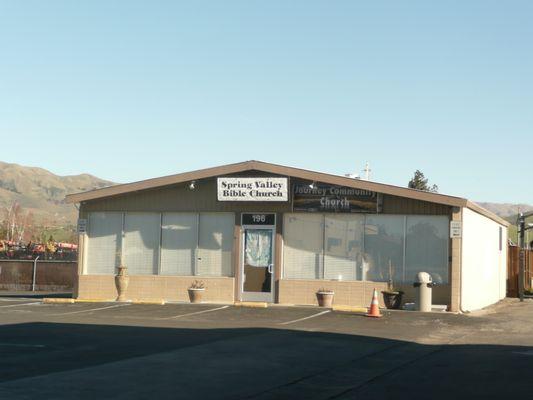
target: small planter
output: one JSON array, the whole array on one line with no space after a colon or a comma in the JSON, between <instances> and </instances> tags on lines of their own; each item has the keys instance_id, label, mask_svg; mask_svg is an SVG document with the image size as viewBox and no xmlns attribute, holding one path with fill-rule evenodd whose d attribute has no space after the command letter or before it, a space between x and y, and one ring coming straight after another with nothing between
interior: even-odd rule
<instances>
[{"instance_id":1,"label":"small planter","mask_svg":"<svg viewBox=\"0 0 533 400\"><path fill-rule=\"evenodd\" d=\"M382 291L383 296L385 305L387 309L400 309L400 308L402 301L402 297L404 293L403 291Z\"/></svg>"},{"instance_id":2,"label":"small planter","mask_svg":"<svg viewBox=\"0 0 533 400\"><path fill-rule=\"evenodd\" d=\"M191 303L198 303L202 302L204 291L205 293L205 288L200 289L196 288L189 288L188 291L189 298Z\"/></svg>"},{"instance_id":3,"label":"small planter","mask_svg":"<svg viewBox=\"0 0 533 400\"><path fill-rule=\"evenodd\" d=\"M203 282L201 281L195 280L190 286L188 289L188 293L189 297L191 303L199 303L201 302L206 288Z\"/></svg>"},{"instance_id":4,"label":"small planter","mask_svg":"<svg viewBox=\"0 0 533 400\"><path fill-rule=\"evenodd\" d=\"M334 293L333 291L317 291L316 294L317 299L319 307L322 307L331 308L332 306L333 301Z\"/></svg>"}]
</instances>

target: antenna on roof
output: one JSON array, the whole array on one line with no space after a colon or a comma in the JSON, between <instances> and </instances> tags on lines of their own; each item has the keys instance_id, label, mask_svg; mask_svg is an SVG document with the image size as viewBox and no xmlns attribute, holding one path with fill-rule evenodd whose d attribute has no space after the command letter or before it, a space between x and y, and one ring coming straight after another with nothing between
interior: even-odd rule
<instances>
[{"instance_id":1,"label":"antenna on roof","mask_svg":"<svg viewBox=\"0 0 533 400\"><path fill-rule=\"evenodd\" d=\"M363 179L367 181L369 181L371 176L371 172L372 170L370 169L369 162L366 162L365 168L364 168L362 172L364 173L363 176L364 176Z\"/></svg>"}]
</instances>

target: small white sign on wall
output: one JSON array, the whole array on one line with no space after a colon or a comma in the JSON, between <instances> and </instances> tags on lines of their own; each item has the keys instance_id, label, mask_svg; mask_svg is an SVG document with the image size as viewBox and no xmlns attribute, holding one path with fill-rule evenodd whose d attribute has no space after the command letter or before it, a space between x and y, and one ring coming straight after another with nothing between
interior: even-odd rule
<instances>
[{"instance_id":1,"label":"small white sign on wall","mask_svg":"<svg viewBox=\"0 0 533 400\"><path fill-rule=\"evenodd\" d=\"M78 219L77 230L80 234L86 233L87 225L87 219Z\"/></svg>"},{"instance_id":2,"label":"small white sign on wall","mask_svg":"<svg viewBox=\"0 0 533 400\"><path fill-rule=\"evenodd\" d=\"M219 177L217 180L217 197L218 201L253 201L276 202L283 202L288 201L288 179L285 177Z\"/></svg>"},{"instance_id":3,"label":"small white sign on wall","mask_svg":"<svg viewBox=\"0 0 533 400\"><path fill-rule=\"evenodd\" d=\"M450 238L461 238L462 236L462 225L461 221L451 221L450 224Z\"/></svg>"}]
</instances>

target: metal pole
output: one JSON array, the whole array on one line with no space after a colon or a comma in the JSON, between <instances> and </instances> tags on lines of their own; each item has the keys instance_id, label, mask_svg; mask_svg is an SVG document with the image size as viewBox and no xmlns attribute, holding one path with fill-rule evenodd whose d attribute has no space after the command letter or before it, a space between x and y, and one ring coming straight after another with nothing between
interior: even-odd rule
<instances>
[{"instance_id":1,"label":"metal pole","mask_svg":"<svg viewBox=\"0 0 533 400\"><path fill-rule=\"evenodd\" d=\"M34 261L33 270L32 288L32 291L35 291L36 277L37 260L38 260L40 256L37 256Z\"/></svg>"},{"instance_id":2,"label":"metal pole","mask_svg":"<svg viewBox=\"0 0 533 400\"><path fill-rule=\"evenodd\" d=\"M523 302L524 300L524 289L525 257L524 243L525 227L525 218L523 214L524 213L520 213L518 218L519 240L519 264L518 289L520 301Z\"/></svg>"}]
</instances>

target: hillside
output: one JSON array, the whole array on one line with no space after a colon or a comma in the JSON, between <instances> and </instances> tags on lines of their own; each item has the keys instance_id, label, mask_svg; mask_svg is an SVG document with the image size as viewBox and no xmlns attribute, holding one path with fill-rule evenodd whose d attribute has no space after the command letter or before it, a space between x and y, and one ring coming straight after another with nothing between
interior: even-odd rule
<instances>
[{"instance_id":1,"label":"hillside","mask_svg":"<svg viewBox=\"0 0 533 400\"><path fill-rule=\"evenodd\" d=\"M477 202L477 204L503 218L517 215L519 210L522 212L528 212L533 210L533 205L525 204L498 203L482 202Z\"/></svg>"},{"instance_id":2,"label":"hillside","mask_svg":"<svg viewBox=\"0 0 533 400\"><path fill-rule=\"evenodd\" d=\"M16 164L0 162L0 210L10 206L15 200L19 202L23 209L33 213L37 221L41 221L47 224L61 226L75 223L77 216L77 211L74 205L65 203L64 199L67 194L110 186L114 183L86 174L67 176L58 176L42 168L21 166Z\"/></svg>"}]
</instances>

